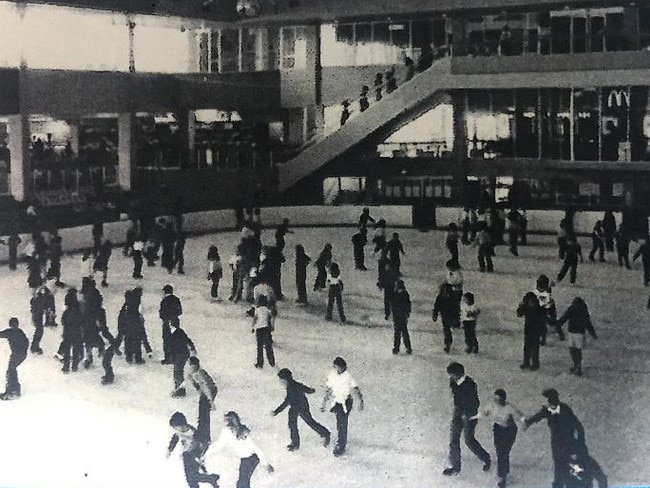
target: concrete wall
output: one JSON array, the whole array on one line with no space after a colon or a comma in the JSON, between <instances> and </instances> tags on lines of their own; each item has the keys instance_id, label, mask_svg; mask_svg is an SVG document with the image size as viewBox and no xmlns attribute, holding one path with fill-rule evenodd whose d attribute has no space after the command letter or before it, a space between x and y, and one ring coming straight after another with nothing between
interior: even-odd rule
<instances>
[{"instance_id":1,"label":"concrete wall","mask_svg":"<svg viewBox=\"0 0 650 488\"><path fill-rule=\"evenodd\" d=\"M294 207L273 207L262 209L262 222L265 227L272 227L281 223L284 218L289 218L291 225L295 227L338 226L356 226L362 206L296 206ZM185 215L184 226L188 233L195 234L234 230L236 226L235 213L231 209L190 213ZM527 210L529 233L555 233L564 212L557 210ZM405 205L371 207L371 215L376 218L385 218L389 227L412 227L412 207ZM61 229L60 234L63 240L63 249L65 253L73 252L92 247L91 225L73 228ZM590 233L596 220L602 218L603 212L576 212L574 221L576 232L581 233ZM105 223L104 233L116 246L124 243L129 221ZM451 222L456 222L462 209L454 207L437 207L436 212L436 220L442 228ZM7 261L7 246L0 246L0 262ZM31 239L28 235L21 235L23 246ZM618 223L621 219L620 213L614 213Z\"/></svg>"}]
</instances>

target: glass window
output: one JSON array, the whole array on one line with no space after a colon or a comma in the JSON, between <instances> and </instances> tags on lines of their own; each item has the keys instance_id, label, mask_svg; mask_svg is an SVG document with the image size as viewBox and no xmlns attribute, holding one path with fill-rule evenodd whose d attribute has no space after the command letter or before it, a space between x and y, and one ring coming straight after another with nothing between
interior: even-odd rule
<instances>
[{"instance_id":1,"label":"glass window","mask_svg":"<svg viewBox=\"0 0 650 488\"><path fill-rule=\"evenodd\" d=\"M650 99L648 95L648 87L632 87L630 93L630 134L631 152L632 160L639 161L650 161Z\"/></svg>"},{"instance_id":2,"label":"glass window","mask_svg":"<svg viewBox=\"0 0 650 488\"><path fill-rule=\"evenodd\" d=\"M199 57L198 62L200 72L206 72L210 71L209 58L210 51L209 53L210 32L199 32L197 40L198 42Z\"/></svg>"},{"instance_id":3,"label":"glass window","mask_svg":"<svg viewBox=\"0 0 650 488\"><path fill-rule=\"evenodd\" d=\"M603 161L631 160L629 140L629 119L630 97L629 89L626 87L608 87L602 89L602 110L601 133L601 157Z\"/></svg>"},{"instance_id":4,"label":"glass window","mask_svg":"<svg viewBox=\"0 0 650 488\"><path fill-rule=\"evenodd\" d=\"M570 146L571 140L570 132L571 124L570 99L571 95L571 89L549 89L541 91L542 123L542 157L547 159L570 160L571 156Z\"/></svg>"},{"instance_id":5,"label":"glass window","mask_svg":"<svg viewBox=\"0 0 650 488\"><path fill-rule=\"evenodd\" d=\"M599 94L597 89L574 89L574 158L577 160L584 160L595 161L599 160L599 119L600 115Z\"/></svg>"},{"instance_id":6,"label":"glass window","mask_svg":"<svg viewBox=\"0 0 650 488\"><path fill-rule=\"evenodd\" d=\"M232 72L239 71L239 29L221 29L220 44L221 48L220 52L221 62L221 72Z\"/></svg>"},{"instance_id":7,"label":"glass window","mask_svg":"<svg viewBox=\"0 0 650 488\"><path fill-rule=\"evenodd\" d=\"M407 21L403 22L390 24L389 28L391 33L391 44L401 49L408 49L410 46L410 23Z\"/></svg>"},{"instance_id":8,"label":"glass window","mask_svg":"<svg viewBox=\"0 0 650 488\"><path fill-rule=\"evenodd\" d=\"M515 137L516 147L515 156L520 157L536 158L539 157L538 130L539 115L538 106L538 91L533 89L527 90L517 90L515 95L516 97L516 133Z\"/></svg>"},{"instance_id":9,"label":"glass window","mask_svg":"<svg viewBox=\"0 0 650 488\"><path fill-rule=\"evenodd\" d=\"M372 29L372 24L368 23L361 23L356 25L356 41L354 46L355 52L355 65L359 66L372 64L373 60Z\"/></svg>"},{"instance_id":10,"label":"glass window","mask_svg":"<svg viewBox=\"0 0 650 488\"><path fill-rule=\"evenodd\" d=\"M433 41L432 34L432 23L428 20L416 20L412 22L412 47L414 56L419 57L422 52L430 47Z\"/></svg>"},{"instance_id":11,"label":"glass window","mask_svg":"<svg viewBox=\"0 0 650 488\"><path fill-rule=\"evenodd\" d=\"M291 27L283 27L280 32L281 38L281 69L291 70L292 69L306 69L306 48L307 50L305 29L297 26ZM338 37L338 27L336 31Z\"/></svg>"},{"instance_id":12,"label":"glass window","mask_svg":"<svg viewBox=\"0 0 650 488\"><path fill-rule=\"evenodd\" d=\"M551 39L551 45L552 53L555 54L570 53L571 18L567 16L553 16L551 19L551 31L550 35Z\"/></svg>"},{"instance_id":13,"label":"glass window","mask_svg":"<svg viewBox=\"0 0 650 488\"><path fill-rule=\"evenodd\" d=\"M260 29L254 28L242 28L242 43L241 47L242 53L242 62L241 71L256 71L258 68L258 44L259 46L258 38L260 35Z\"/></svg>"},{"instance_id":14,"label":"glass window","mask_svg":"<svg viewBox=\"0 0 650 488\"><path fill-rule=\"evenodd\" d=\"M219 59L220 47L219 49L220 41L220 34L219 30L212 30L210 38L210 71L214 73L219 73Z\"/></svg>"}]
</instances>

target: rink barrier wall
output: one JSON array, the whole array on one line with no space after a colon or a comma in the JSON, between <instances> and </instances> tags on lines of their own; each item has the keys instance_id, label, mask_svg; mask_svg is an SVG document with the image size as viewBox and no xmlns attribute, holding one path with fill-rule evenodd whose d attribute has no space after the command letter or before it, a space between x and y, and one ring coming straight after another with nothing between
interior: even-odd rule
<instances>
[{"instance_id":1,"label":"rink barrier wall","mask_svg":"<svg viewBox=\"0 0 650 488\"><path fill-rule=\"evenodd\" d=\"M261 214L264 227L274 227L281 223L284 218L288 218L292 227L319 227L356 226L363 206L294 206L292 207L271 207L262 209ZM184 215L184 228L189 235L196 235L224 231L236 230L235 210L228 209L188 213ZM529 233L556 233L559 221L565 216L562 210L527 210L528 228ZM371 214L375 219L382 218L386 220L388 227L412 227L412 207L405 205L399 206L370 206ZM71 253L92 247L91 225L61 229L59 233L62 238L64 253ZM596 221L602 218L604 212L586 211L576 213L574 219L575 231L580 234L590 234ZM131 222L124 221L104 223L104 235L116 245L124 244L127 230ZM451 222L457 222L463 208L456 207L437 207L435 211L438 228L443 228ZM6 262L8 258L8 248L0 245L0 262ZM29 234L21 234L22 242L19 252L30 239ZM614 213L616 220L620 223L621 213Z\"/></svg>"}]
</instances>

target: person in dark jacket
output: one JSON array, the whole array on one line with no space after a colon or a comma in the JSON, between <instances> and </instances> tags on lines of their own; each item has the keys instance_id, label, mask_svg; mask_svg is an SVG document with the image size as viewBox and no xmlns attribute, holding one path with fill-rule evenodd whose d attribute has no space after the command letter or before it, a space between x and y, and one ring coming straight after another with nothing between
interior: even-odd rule
<instances>
[{"instance_id":1,"label":"person in dark jacket","mask_svg":"<svg viewBox=\"0 0 650 488\"><path fill-rule=\"evenodd\" d=\"M546 312L540 305L538 298L533 292L528 292L523 298L517 309L517 317L524 317L524 334L523 361L519 368L523 369L538 370L540 365L539 359L540 339L541 333L546 327Z\"/></svg>"},{"instance_id":2,"label":"person in dark jacket","mask_svg":"<svg viewBox=\"0 0 650 488\"><path fill-rule=\"evenodd\" d=\"M307 268L312 259L306 254L303 246L299 244L295 248L295 276L297 292L297 296L296 303L301 304L307 304L306 280Z\"/></svg>"},{"instance_id":3,"label":"person in dark jacket","mask_svg":"<svg viewBox=\"0 0 650 488\"><path fill-rule=\"evenodd\" d=\"M8 246L8 253L9 269L14 272L17 268L17 263L18 247L22 240L15 231L5 240L0 240L0 243L4 244Z\"/></svg>"},{"instance_id":4,"label":"person in dark jacket","mask_svg":"<svg viewBox=\"0 0 650 488\"><path fill-rule=\"evenodd\" d=\"M405 254L403 246L399 238L399 234L395 232L392 234L392 238L388 241L386 245L387 249L388 257L393 267L399 276L401 274L400 268L401 266L401 255Z\"/></svg>"},{"instance_id":5,"label":"person in dark jacket","mask_svg":"<svg viewBox=\"0 0 650 488\"><path fill-rule=\"evenodd\" d=\"M6 374L6 385L5 392L0 395L0 400L11 400L21 396L21 387L18 377L17 368L26 358L29 342L28 338L25 334L19 327L19 322L17 318L13 317L9 321L9 328L0 332L0 338L7 338L11 351Z\"/></svg>"},{"instance_id":6,"label":"person in dark jacket","mask_svg":"<svg viewBox=\"0 0 650 488\"><path fill-rule=\"evenodd\" d=\"M62 371L67 374L70 370L77 371L79 363L83 356L82 316L76 288L72 288L67 291L64 302L66 308L62 315L61 319L63 330L63 335L61 347L63 358L63 366Z\"/></svg>"},{"instance_id":7,"label":"person in dark jacket","mask_svg":"<svg viewBox=\"0 0 650 488\"><path fill-rule=\"evenodd\" d=\"M318 271L316 279L314 285L313 290L317 291L325 288L326 284L327 274L327 269L330 265L332 261L332 245L327 242L324 247L316 261L315 265Z\"/></svg>"},{"instance_id":8,"label":"person in dark jacket","mask_svg":"<svg viewBox=\"0 0 650 488\"><path fill-rule=\"evenodd\" d=\"M575 297L572 303L566 311L558 321L558 326L561 327L564 323L568 321L568 334L571 358L573 363L570 372L580 376L582 375L582 351L585 341L587 331L594 340L598 338L590 319L588 308L583 299L579 297Z\"/></svg>"},{"instance_id":9,"label":"person in dark jacket","mask_svg":"<svg viewBox=\"0 0 650 488\"><path fill-rule=\"evenodd\" d=\"M286 396L283 402L275 409L271 413L272 417L277 415L289 407L288 420L288 424L291 442L286 448L290 451L295 451L299 449L300 445L300 437L297 423L298 417L302 418L308 426L318 434L323 440L324 447L329 445L331 435L328 429L314 420L311 414L306 394L312 394L316 390L298 382L293 378L291 370L284 368L279 371L277 375L286 387Z\"/></svg>"},{"instance_id":10,"label":"person in dark jacket","mask_svg":"<svg viewBox=\"0 0 650 488\"><path fill-rule=\"evenodd\" d=\"M398 275L390 261L384 255L380 260L380 270L378 282L378 287L383 290L384 306L384 316L385 320L389 320L391 313L391 298L394 291L396 281L398 280Z\"/></svg>"},{"instance_id":11,"label":"person in dark jacket","mask_svg":"<svg viewBox=\"0 0 650 488\"><path fill-rule=\"evenodd\" d=\"M403 280L399 279L395 283L393 292L391 296L390 304L394 322L394 337L392 353L397 355L399 352L402 339L403 339L405 348L408 355L412 354L412 350L410 338L408 330L408 321L411 311L411 301L410 296L405 287Z\"/></svg>"},{"instance_id":12,"label":"person in dark jacket","mask_svg":"<svg viewBox=\"0 0 650 488\"><path fill-rule=\"evenodd\" d=\"M473 379L465 374L464 366L456 362L451 362L446 369L450 379L450 387L452 392L454 405L451 429L449 451L449 466L443 470L443 475L449 476L459 473L461 469L461 460L460 437L464 430L465 444L483 463L483 471L489 471L491 464L490 456L476 439L474 435L477 422L475 418L478 412L480 404L476 384Z\"/></svg>"},{"instance_id":13,"label":"person in dark jacket","mask_svg":"<svg viewBox=\"0 0 650 488\"><path fill-rule=\"evenodd\" d=\"M61 259L63 254L62 247L62 240L56 231L55 231L48 248L48 257L49 255L50 266L47 272L47 279L55 279L55 285L63 288L66 284L60 281L61 273Z\"/></svg>"},{"instance_id":14,"label":"person in dark jacket","mask_svg":"<svg viewBox=\"0 0 650 488\"><path fill-rule=\"evenodd\" d=\"M30 350L33 354L43 354L40 344L44 330L44 326L50 326L55 325L55 303L54 296L46 285L41 285L30 302L32 321L34 328L34 333Z\"/></svg>"},{"instance_id":15,"label":"person in dark jacket","mask_svg":"<svg viewBox=\"0 0 650 488\"><path fill-rule=\"evenodd\" d=\"M345 324L346 320L342 298L342 293L344 289L344 285L340 275L340 269L337 263L332 263L330 267L330 273L327 279L328 297L325 320L332 320L333 305L336 304L340 322Z\"/></svg>"},{"instance_id":16,"label":"person in dark jacket","mask_svg":"<svg viewBox=\"0 0 650 488\"><path fill-rule=\"evenodd\" d=\"M452 292L452 286L447 283L443 283L440 287L439 295L436 298L432 312L432 318L435 323L440 315L443 328L444 340L444 352L449 353L453 338L451 328L460 328L460 310L458 301Z\"/></svg>"},{"instance_id":17,"label":"person in dark jacket","mask_svg":"<svg viewBox=\"0 0 650 488\"><path fill-rule=\"evenodd\" d=\"M183 275L185 274L184 267L185 262L184 259L184 252L186 241L186 237L185 233L182 229L178 229L176 235L176 240L174 250L174 264L176 267L178 274Z\"/></svg>"},{"instance_id":18,"label":"person in dark jacket","mask_svg":"<svg viewBox=\"0 0 650 488\"><path fill-rule=\"evenodd\" d=\"M602 223L601 221L597 221L595 224L591 234L592 240L592 248L589 254L589 260L593 262L595 259L595 253L598 252L599 262L605 262L604 253L604 240L605 238Z\"/></svg>"},{"instance_id":19,"label":"person in dark jacket","mask_svg":"<svg viewBox=\"0 0 650 488\"><path fill-rule=\"evenodd\" d=\"M551 438L551 449L554 466L554 477L551 488L564 488L568 480L568 465L572 448L578 446L585 450L584 428L572 410L567 404L560 402L557 390L551 388L545 390L541 393L546 399L546 404L535 414L524 419L525 429L542 420L546 419L550 430Z\"/></svg>"},{"instance_id":20,"label":"person in dark jacket","mask_svg":"<svg viewBox=\"0 0 650 488\"><path fill-rule=\"evenodd\" d=\"M175 266L174 251L176 240L176 236L173 223L168 222L165 226L161 234L161 246L162 250L161 259L161 266L167 270L168 274L171 274Z\"/></svg>"},{"instance_id":21,"label":"person in dark jacket","mask_svg":"<svg viewBox=\"0 0 650 488\"><path fill-rule=\"evenodd\" d=\"M633 255L633 262L640 256L642 258L643 272L643 283L645 287L649 286L650 282L650 236L646 236L644 241Z\"/></svg>"},{"instance_id":22,"label":"person in dark jacket","mask_svg":"<svg viewBox=\"0 0 650 488\"><path fill-rule=\"evenodd\" d=\"M618 228L615 234L616 249L618 258L618 263L621 268L625 264L626 269L630 269L629 256L629 251L630 237L623 223L621 223Z\"/></svg>"},{"instance_id":23,"label":"person in dark jacket","mask_svg":"<svg viewBox=\"0 0 650 488\"><path fill-rule=\"evenodd\" d=\"M278 226L275 232L276 247L281 251L285 248L285 237L287 233L294 234L289 228L289 218L284 218L282 223Z\"/></svg>"},{"instance_id":24,"label":"person in dark jacket","mask_svg":"<svg viewBox=\"0 0 650 488\"><path fill-rule=\"evenodd\" d=\"M575 446L572 450L569 459L567 479L566 484L566 488L593 488L594 480L598 483L598 488L608 488L608 480L597 461L586 452L582 446Z\"/></svg>"},{"instance_id":25,"label":"person in dark jacket","mask_svg":"<svg viewBox=\"0 0 650 488\"><path fill-rule=\"evenodd\" d=\"M368 222L376 223L374 218L370 216L370 211L368 207L364 207L362 210L362 214L360 215L359 220L358 226L361 230L361 228L366 228L367 230Z\"/></svg>"},{"instance_id":26,"label":"person in dark jacket","mask_svg":"<svg viewBox=\"0 0 650 488\"><path fill-rule=\"evenodd\" d=\"M143 340L142 333L144 320L139 310L139 300L134 290L129 290L125 292L125 301L118 315L118 335L117 348L123 338L124 342L124 350L127 363L144 364L144 360L142 356L142 344Z\"/></svg>"},{"instance_id":27,"label":"person in dark jacket","mask_svg":"<svg viewBox=\"0 0 650 488\"><path fill-rule=\"evenodd\" d=\"M570 283L574 284L577 277L577 272L578 258L580 258L580 262L585 262L582 253L582 248L573 235L569 235L566 239L566 244L564 245L563 256L564 261L561 269L557 276L557 281L560 282L566 275L567 271L570 271Z\"/></svg>"},{"instance_id":28,"label":"person in dark jacket","mask_svg":"<svg viewBox=\"0 0 650 488\"><path fill-rule=\"evenodd\" d=\"M101 286L105 287L108 286L107 280L108 268L109 261L112 253L112 242L106 238L102 243L100 247L96 258L93 265L93 272L101 272L103 276Z\"/></svg>"},{"instance_id":29,"label":"person in dark jacket","mask_svg":"<svg viewBox=\"0 0 650 488\"><path fill-rule=\"evenodd\" d=\"M353 253L355 265L355 269L366 271L369 269L365 266L364 259L365 261L364 248L368 242L367 235L367 227L360 227L358 232L354 234L351 240L353 244Z\"/></svg>"},{"instance_id":30,"label":"person in dark jacket","mask_svg":"<svg viewBox=\"0 0 650 488\"><path fill-rule=\"evenodd\" d=\"M616 224L616 220L612 212L608 210L605 213L602 222L602 227L604 238L604 242L606 250L610 252L614 251L614 239L617 228Z\"/></svg>"},{"instance_id":31,"label":"person in dark jacket","mask_svg":"<svg viewBox=\"0 0 650 488\"><path fill-rule=\"evenodd\" d=\"M159 316L162 321L162 334L164 359L160 362L163 364L172 364L169 344L171 333L171 326L179 323L179 317L183 314L181 302L174 294L174 290L172 286L168 284L163 287L164 296L160 303Z\"/></svg>"},{"instance_id":32,"label":"person in dark jacket","mask_svg":"<svg viewBox=\"0 0 650 488\"><path fill-rule=\"evenodd\" d=\"M98 216L96 221L93 224L91 232L92 233L93 243L92 253L93 257L96 257L99 251L104 235L104 229L103 222L99 216Z\"/></svg>"},{"instance_id":33,"label":"person in dark jacket","mask_svg":"<svg viewBox=\"0 0 650 488\"><path fill-rule=\"evenodd\" d=\"M369 88L367 85L363 85L359 99L359 112L363 112L368 109L370 105L369 102L368 98Z\"/></svg>"},{"instance_id":34,"label":"person in dark jacket","mask_svg":"<svg viewBox=\"0 0 650 488\"><path fill-rule=\"evenodd\" d=\"M445 244L451 255L450 260L457 264L459 263L458 242L458 226L454 223L450 223L447 229L445 240Z\"/></svg>"},{"instance_id":35,"label":"person in dark jacket","mask_svg":"<svg viewBox=\"0 0 650 488\"><path fill-rule=\"evenodd\" d=\"M41 264L37 255L32 253L32 256L29 256L27 265L28 273L28 280L27 278L28 285L32 291L34 295L37 289L43 284L43 270Z\"/></svg>"},{"instance_id":36,"label":"person in dark jacket","mask_svg":"<svg viewBox=\"0 0 650 488\"><path fill-rule=\"evenodd\" d=\"M179 322L175 322L171 326L172 330L169 342L169 348L170 358L173 364L173 369L174 389L172 392L172 397L182 397L186 395L186 389L181 386L184 381L184 372L185 364L191 356L196 356L196 350L194 344L181 327Z\"/></svg>"},{"instance_id":37,"label":"person in dark jacket","mask_svg":"<svg viewBox=\"0 0 650 488\"><path fill-rule=\"evenodd\" d=\"M182 458L186 480L189 488L199 488L201 482L212 485L214 488L218 488L218 484L219 474L208 474L203 463L203 458L208 447L208 444L201 440L199 432L205 428L198 424L196 428L187 423L186 416L179 412L175 412L171 417L169 423L175 432L170 441L167 452L168 458L180 441L182 449Z\"/></svg>"}]
</instances>

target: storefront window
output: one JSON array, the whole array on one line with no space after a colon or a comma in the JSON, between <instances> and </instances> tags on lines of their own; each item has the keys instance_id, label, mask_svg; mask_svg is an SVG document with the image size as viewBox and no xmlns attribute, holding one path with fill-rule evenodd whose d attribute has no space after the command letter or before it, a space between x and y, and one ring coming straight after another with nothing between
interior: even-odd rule
<instances>
[{"instance_id":1,"label":"storefront window","mask_svg":"<svg viewBox=\"0 0 650 488\"><path fill-rule=\"evenodd\" d=\"M650 161L650 99L648 95L648 87L632 87L630 93L630 132L631 154L632 160L639 161Z\"/></svg>"},{"instance_id":2,"label":"storefront window","mask_svg":"<svg viewBox=\"0 0 650 488\"><path fill-rule=\"evenodd\" d=\"M571 160L571 89L549 89L541 91L542 123L542 157L548 159Z\"/></svg>"},{"instance_id":3,"label":"storefront window","mask_svg":"<svg viewBox=\"0 0 650 488\"><path fill-rule=\"evenodd\" d=\"M179 131L179 127L176 116L172 113L163 114L138 114L135 134L136 160L137 166L144 168L176 168L180 167L183 150L183 146Z\"/></svg>"},{"instance_id":4,"label":"storefront window","mask_svg":"<svg viewBox=\"0 0 650 488\"><path fill-rule=\"evenodd\" d=\"M631 160L631 150L629 142L629 127L630 93L628 87L602 88L602 109L601 132L601 159L604 161L627 161Z\"/></svg>"},{"instance_id":5,"label":"storefront window","mask_svg":"<svg viewBox=\"0 0 650 488\"><path fill-rule=\"evenodd\" d=\"M600 114L599 93L598 89L586 88L588 89L574 89L574 156L575 160L582 160L595 161L599 160L599 120Z\"/></svg>"},{"instance_id":6,"label":"storefront window","mask_svg":"<svg viewBox=\"0 0 650 488\"><path fill-rule=\"evenodd\" d=\"M492 159L499 157L514 157L513 133L515 113L513 90L472 90L467 93L467 109L466 120L468 144L468 154L469 158Z\"/></svg>"},{"instance_id":7,"label":"storefront window","mask_svg":"<svg viewBox=\"0 0 650 488\"><path fill-rule=\"evenodd\" d=\"M539 157L539 127L538 90L519 90L515 91L516 103L515 123L516 131L515 138L516 148L515 155L518 157L535 158Z\"/></svg>"}]
</instances>

